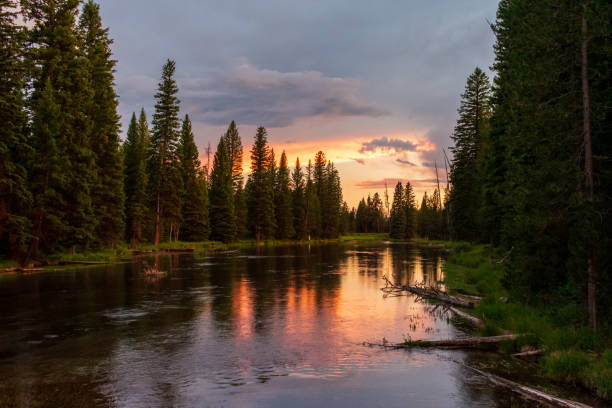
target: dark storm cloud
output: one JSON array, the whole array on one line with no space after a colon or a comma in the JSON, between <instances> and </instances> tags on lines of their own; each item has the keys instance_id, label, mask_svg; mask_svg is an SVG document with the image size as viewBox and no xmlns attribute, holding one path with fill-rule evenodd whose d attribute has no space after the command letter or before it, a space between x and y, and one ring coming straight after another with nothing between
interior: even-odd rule
<instances>
[{"instance_id":1,"label":"dark storm cloud","mask_svg":"<svg viewBox=\"0 0 612 408\"><path fill-rule=\"evenodd\" d=\"M371 140L371 141L362 143L362 145L360 149L360 153L375 153L376 151L389 152L393 152L397 153L407 151L415 151L418 145L408 140L397 139L397 138L380 137L380 138Z\"/></svg>"}]
</instances>

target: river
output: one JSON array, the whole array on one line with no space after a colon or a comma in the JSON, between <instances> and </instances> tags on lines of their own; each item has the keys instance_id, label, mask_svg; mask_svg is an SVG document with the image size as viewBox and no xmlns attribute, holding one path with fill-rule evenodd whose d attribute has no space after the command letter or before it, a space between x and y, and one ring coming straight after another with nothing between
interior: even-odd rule
<instances>
[{"instance_id":1,"label":"river","mask_svg":"<svg viewBox=\"0 0 612 408\"><path fill-rule=\"evenodd\" d=\"M5 274L0 277L0 407L85 407L102 406L125 407L296 407L319 406L360 407L474 407L509 406L514 399L465 367L472 355L460 351L390 350L364 346L362 342L398 342L404 339L439 339L465 335L447 313L411 296L384 297L380 290L384 273L398 282L434 284L442 279L444 255L440 250L419 248L411 244L363 244L258 248L208 256L186 254L136 258L130 263L26 274ZM144 272L157 261L162 274L150 276Z\"/></svg>"}]
</instances>

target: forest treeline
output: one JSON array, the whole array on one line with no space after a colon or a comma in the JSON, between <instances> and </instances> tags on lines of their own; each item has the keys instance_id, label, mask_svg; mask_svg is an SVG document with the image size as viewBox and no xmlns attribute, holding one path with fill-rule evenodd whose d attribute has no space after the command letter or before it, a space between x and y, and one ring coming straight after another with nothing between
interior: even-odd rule
<instances>
[{"instance_id":1,"label":"forest treeline","mask_svg":"<svg viewBox=\"0 0 612 408\"><path fill-rule=\"evenodd\" d=\"M454 240L490 243L503 249L507 256L505 285L516 297L530 302L547 301L566 311L576 310L572 317L579 324L587 315L591 327L595 329L598 320L609 325L612 314L612 277L610 273L612 258L612 119L612 3L598 0L536 2L519 0L501 0L492 29L496 37L493 84L479 67L468 78L458 112L459 117L451 139L454 143L450 175L451 186L447 204L450 237Z\"/></svg>"},{"instance_id":2,"label":"forest treeline","mask_svg":"<svg viewBox=\"0 0 612 408\"><path fill-rule=\"evenodd\" d=\"M246 237L261 239L296 239L337 237L346 225L348 206L343 203L339 172L321 151L303 168L297 159L293 172L283 151L278 162L267 138L266 128L258 127L250 154L250 172L244 184L242 140L233 121L219 141L212 164L202 165L188 114L181 120L174 61L169 60L163 67L150 126L145 111L132 115L125 142L121 143L117 96L114 90L115 63L110 48L112 41L101 21L98 5L90 0L83 4L78 0L44 1L22 0L18 15L15 1L0 0L0 40L2 44L0 63L0 197L0 253L22 262L59 251L112 247L123 242L133 244L171 240L201 241L209 239L227 242ZM17 16L28 22L27 26L17 22Z\"/></svg>"}]
</instances>

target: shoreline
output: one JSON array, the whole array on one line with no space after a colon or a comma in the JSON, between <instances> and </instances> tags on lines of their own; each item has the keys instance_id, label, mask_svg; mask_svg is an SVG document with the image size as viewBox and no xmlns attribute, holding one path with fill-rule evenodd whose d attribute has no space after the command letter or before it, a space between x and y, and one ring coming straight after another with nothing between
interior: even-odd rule
<instances>
[{"instance_id":1,"label":"shoreline","mask_svg":"<svg viewBox=\"0 0 612 408\"><path fill-rule=\"evenodd\" d=\"M0 273L8 273L42 271L52 271L60 269L79 268L90 266L110 265L125 262L130 262L134 257L139 256L160 253L191 253L201 255L212 252L238 250L247 248L318 245L333 244L348 244L356 242L383 242L389 239L389 235L385 233L356 233L333 238L306 240L267 240L258 242L253 239L239 240L234 242L226 243L215 241L185 242L187 241L164 242L157 246L150 244L141 244L134 248L129 248L125 245L94 251L89 251L74 253L62 253L54 254L25 266L20 266L17 262L10 260L0 260Z\"/></svg>"},{"instance_id":2,"label":"shoreline","mask_svg":"<svg viewBox=\"0 0 612 408\"><path fill-rule=\"evenodd\" d=\"M505 333L530 333L512 347L501 348L503 353L516 356L525 353L530 361L536 364L539 374L545 379L554 383L567 384L584 389L595 396L609 402L612 398L612 337L603 330L597 333L590 332L584 319L581 323L576 317L581 313L580 305L568 303L562 307L542 301L538 304L528 304L512 297L502 285L504 274L503 260L506 255L487 245L476 245L463 242L432 241L424 245L448 249L450 253L443 267L444 279L441 283L445 285L449 294L476 296L482 297L482 301L472 309L460 308L461 312L466 313L483 322L482 327L474 327L474 334L482 336L493 336ZM538 354L528 355L529 351L537 350ZM574 314L574 320L567 317Z\"/></svg>"}]
</instances>

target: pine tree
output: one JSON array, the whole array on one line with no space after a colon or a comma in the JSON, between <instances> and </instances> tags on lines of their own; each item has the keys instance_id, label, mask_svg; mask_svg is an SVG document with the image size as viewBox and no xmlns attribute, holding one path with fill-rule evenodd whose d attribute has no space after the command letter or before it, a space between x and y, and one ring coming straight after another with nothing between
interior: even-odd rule
<instances>
[{"instance_id":1,"label":"pine tree","mask_svg":"<svg viewBox=\"0 0 612 408\"><path fill-rule=\"evenodd\" d=\"M186 241L202 241L207 239L209 234L208 205L207 188L202 171L197 148L194 139L191 122L188 115L186 115L182 125L181 136L178 148L181 170L181 175L183 188L182 205L181 211L182 219L179 236Z\"/></svg>"},{"instance_id":2,"label":"pine tree","mask_svg":"<svg viewBox=\"0 0 612 408\"><path fill-rule=\"evenodd\" d=\"M146 165L146 157L149 141L148 126L144 109L141 112L140 121L135 120L137 115L133 114L128 128L126 140L124 144L124 161L125 167L124 186L126 201L126 233L127 239L133 247L142 241L144 225L146 221L147 212L146 201L147 182Z\"/></svg>"},{"instance_id":3,"label":"pine tree","mask_svg":"<svg viewBox=\"0 0 612 408\"><path fill-rule=\"evenodd\" d=\"M488 142L489 119L491 114L490 99L490 88L489 79L478 66L468 78L467 82L458 111L459 117L454 132L451 137L455 144L451 149L454 155L452 161L450 177L452 185L449 203L451 209L450 218L452 239L474 240L479 237L479 207L481 196L482 179L479 170L484 158L484 152ZM433 211L442 210L437 208Z\"/></svg>"},{"instance_id":4,"label":"pine tree","mask_svg":"<svg viewBox=\"0 0 612 408\"><path fill-rule=\"evenodd\" d=\"M27 212L32 202L32 196L27 183L27 170L25 166L27 156L30 152L29 142L24 131L26 122L24 94L25 66L23 62L26 34L24 29L16 25L14 21L16 15L14 11L15 3L9 0L0 0L0 121L1 125L0 130L0 255L10 256L16 259L21 257L25 251L30 227Z\"/></svg>"},{"instance_id":5,"label":"pine tree","mask_svg":"<svg viewBox=\"0 0 612 408\"><path fill-rule=\"evenodd\" d=\"M243 155L243 149L241 140L238 129L234 121L232 121L224 135L225 143L228 148L228 152L232 171L232 177L235 191L237 190L239 185L242 186L243 180L243 171L242 167Z\"/></svg>"},{"instance_id":6,"label":"pine tree","mask_svg":"<svg viewBox=\"0 0 612 408\"><path fill-rule=\"evenodd\" d=\"M412 187L410 182L406 182L403 193L404 207L406 214L405 218L406 222L405 237L410 239L417 235L417 230L416 207L415 195Z\"/></svg>"},{"instance_id":7,"label":"pine tree","mask_svg":"<svg viewBox=\"0 0 612 408\"><path fill-rule=\"evenodd\" d=\"M175 62L169 59L163 68L161 81L158 85L158 91L155 95L156 100L155 111L152 124L153 128L148 155L149 195L150 206L155 212L155 229L154 244L158 245L162 236L163 222L168 218L169 228L169 235L173 235L170 231L177 232L180 219L180 192L182 188L179 171L178 158L179 120L178 116L179 108L179 101L177 97L178 88L173 77L175 72Z\"/></svg>"},{"instance_id":8,"label":"pine tree","mask_svg":"<svg viewBox=\"0 0 612 408\"><path fill-rule=\"evenodd\" d=\"M406 217L407 213L406 208L406 202L404 198L404 188L399 180L394 191L390 217L390 237L396 239L402 239L406 237L406 232L407 226Z\"/></svg>"},{"instance_id":9,"label":"pine tree","mask_svg":"<svg viewBox=\"0 0 612 408\"><path fill-rule=\"evenodd\" d=\"M259 127L256 134L254 144L251 150L251 173L249 176L249 184L247 202L250 227L255 238L259 240L273 237L275 229L274 210L274 195L273 172L271 176L271 162L273 163L273 158L267 140L267 132L265 128Z\"/></svg>"},{"instance_id":10,"label":"pine tree","mask_svg":"<svg viewBox=\"0 0 612 408\"><path fill-rule=\"evenodd\" d=\"M33 219L33 236L30 255L35 256L41 242L46 251L56 250L58 246L69 247L87 247L94 239L93 233L97 222L92 206L91 189L96 182L95 155L91 149L90 138L92 127L91 118L84 111L84 107L91 106L93 95L87 61L80 45L75 28L75 17L78 13L79 0L66 0L50 2L41 2L34 0L22 0L22 11L33 27L30 31L30 41L34 44L28 58L31 65L35 67L33 85L29 105L33 115L31 145L48 146L50 142L55 145L50 152L34 149L31 162L36 169L30 176L34 181L44 175L48 178L42 182L33 182L39 190L34 193L36 213ZM44 169L39 163L49 163L50 158L55 163ZM55 117L53 125L46 122L50 115Z\"/></svg>"},{"instance_id":11,"label":"pine tree","mask_svg":"<svg viewBox=\"0 0 612 408\"><path fill-rule=\"evenodd\" d=\"M222 137L219 142L214 158L213 165L213 170L211 174L210 205L211 240L224 242L231 242L235 237L236 229L235 225L236 223L234 209L232 169L230 163L228 149L225 143L225 139Z\"/></svg>"},{"instance_id":12,"label":"pine tree","mask_svg":"<svg viewBox=\"0 0 612 408\"><path fill-rule=\"evenodd\" d=\"M113 41L108 38L108 28L103 28L97 4L90 0L84 4L79 23L80 39L88 64L90 86L93 92L91 103L85 110L92 122L90 138L90 145L95 157L96 181L95 188L92 188L92 204L95 218L97 222L94 233L96 242L103 246L112 246L122 239L124 228L124 197L122 181L123 164L119 141L119 116L117 112L118 101L114 89L114 69L116 61L112 60L111 45Z\"/></svg>"},{"instance_id":13,"label":"pine tree","mask_svg":"<svg viewBox=\"0 0 612 408\"><path fill-rule=\"evenodd\" d=\"M276 238L281 239L285 239L292 238L295 234L293 223L293 215L290 185L290 172L288 166L287 158L285 152L283 151L280 159L275 186L275 206L276 228Z\"/></svg>"},{"instance_id":14,"label":"pine tree","mask_svg":"<svg viewBox=\"0 0 612 408\"><path fill-rule=\"evenodd\" d=\"M305 190L305 186L304 177L299 159L298 157L296 160L295 168L292 174L292 199L293 219L293 223L296 239L302 240L306 238L306 213Z\"/></svg>"},{"instance_id":15,"label":"pine tree","mask_svg":"<svg viewBox=\"0 0 612 408\"><path fill-rule=\"evenodd\" d=\"M237 126L234 121L232 121L223 137L228 148L230 163L232 170L232 174L234 194L234 205L236 216L236 237L241 238L247 233L247 214L246 199L243 186L244 181L242 164L243 160L243 150L242 143Z\"/></svg>"},{"instance_id":16,"label":"pine tree","mask_svg":"<svg viewBox=\"0 0 612 408\"><path fill-rule=\"evenodd\" d=\"M317 187L313 181L313 169L310 159L307 168L307 178L305 192L306 216L306 233L309 240L312 238L319 238L321 235L321 210L319 198L317 192Z\"/></svg>"}]
</instances>

